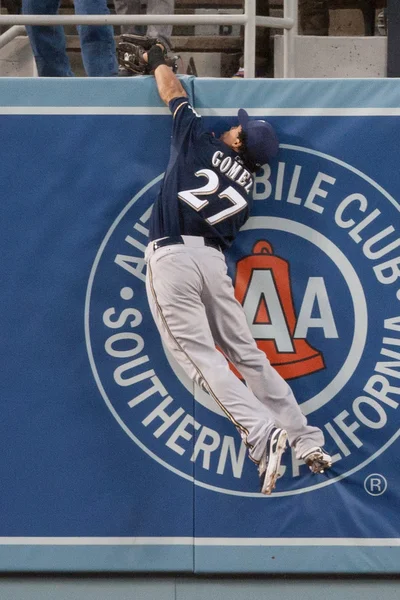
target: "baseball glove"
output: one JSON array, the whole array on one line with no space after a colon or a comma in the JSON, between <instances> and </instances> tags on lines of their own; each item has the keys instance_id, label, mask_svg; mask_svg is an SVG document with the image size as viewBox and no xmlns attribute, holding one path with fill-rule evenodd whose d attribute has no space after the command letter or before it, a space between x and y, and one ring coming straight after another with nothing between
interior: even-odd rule
<instances>
[{"instance_id":1,"label":"baseball glove","mask_svg":"<svg viewBox=\"0 0 400 600\"><path fill-rule=\"evenodd\" d=\"M117 55L119 65L134 75L146 75L151 73L150 66L143 60L143 54L149 51L151 47L157 44L162 44L162 42L156 38L131 34L122 34L117 48ZM178 67L178 57L174 56L170 57L164 48L165 61L167 65L172 68L173 72L176 72Z\"/></svg>"}]
</instances>

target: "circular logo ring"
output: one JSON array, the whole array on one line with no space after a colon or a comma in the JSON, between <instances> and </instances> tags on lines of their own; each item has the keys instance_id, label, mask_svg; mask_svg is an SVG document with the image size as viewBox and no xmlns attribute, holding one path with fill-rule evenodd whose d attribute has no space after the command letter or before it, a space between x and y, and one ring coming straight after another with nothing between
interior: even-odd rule
<instances>
[{"instance_id":1,"label":"circular logo ring","mask_svg":"<svg viewBox=\"0 0 400 600\"><path fill-rule=\"evenodd\" d=\"M200 487L229 495L247 497L262 498L266 497L258 493L232 490L211 485L198 480L174 467L162 459L149 449L134 435L115 410L105 391L96 368L90 341L89 314L91 294L96 271L105 248L111 236L125 215L132 206L136 202L154 185L162 179L163 173L150 182L135 195L112 224L103 241L96 256L89 278L85 304L85 335L88 355L95 380L99 390L111 413L130 438L148 455L169 470ZM275 498L283 496L291 496L316 490L339 481L357 472L370 463L389 448L400 435L400 428L389 440L367 459L346 472L317 484L306 488L274 493L270 498ZM383 195L400 211L400 207L396 200L374 181L365 174L340 160L320 152L297 146L282 144L281 148L302 152L315 155L337 164L354 173L369 183Z\"/></svg>"}]
</instances>

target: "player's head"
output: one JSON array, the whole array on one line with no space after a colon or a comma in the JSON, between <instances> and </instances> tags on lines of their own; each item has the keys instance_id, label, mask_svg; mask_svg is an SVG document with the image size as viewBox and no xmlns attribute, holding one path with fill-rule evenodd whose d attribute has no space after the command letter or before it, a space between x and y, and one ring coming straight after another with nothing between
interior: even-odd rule
<instances>
[{"instance_id":1,"label":"player's head","mask_svg":"<svg viewBox=\"0 0 400 600\"><path fill-rule=\"evenodd\" d=\"M238 114L239 125L233 127L221 135L220 139L230 147L239 153L247 167L252 171L256 170L262 165L269 162L269 160L277 155L279 147L279 142L276 134L272 126L267 122L263 120L250 120L247 112L243 109L239 109Z\"/></svg>"},{"instance_id":2,"label":"player's head","mask_svg":"<svg viewBox=\"0 0 400 600\"><path fill-rule=\"evenodd\" d=\"M238 135L240 143L238 152L242 155L244 162L252 166L254 170L260 166L268 162L277 155L279 148L279 142L276 133L271 124L263 120L250 120L247 112L243 109L239 109L238 114L239 125L241 126L241 130Z\"/></svg>"},{"instance_id":3,"label":"player's head","mask_svg":"<svg viewBox=\"0 0 400 600\"><path fill-rule=\"evenodd\" d=\"M238 111L239 125L233 127L221 135L221 140L240 154L245 164L251 171L255 171L262 165L269 162L269 160L277 155L279 147L279 142L276 133L270 123L263 120L250 120L248 114L243 108Z\"/></svg>"}]
</instances>

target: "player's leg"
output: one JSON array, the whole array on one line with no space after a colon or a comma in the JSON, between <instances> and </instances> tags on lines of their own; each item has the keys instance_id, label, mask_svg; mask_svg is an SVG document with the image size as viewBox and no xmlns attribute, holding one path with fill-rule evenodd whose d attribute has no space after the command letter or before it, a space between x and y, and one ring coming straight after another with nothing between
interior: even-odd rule
<instances>
[{"instance_id":1,"label":"player's leg","mask_svg":"<svg viewBox=\"0 0 400 600\"><path fill-rule=\"evenodd\" d=\"M202 275L191 255L191 251L202 252L199 248L194 249L181 246L170 246L158 249L150 258L147 265L146 286L150 308L165 345L192 380L205 389L218 404L240 432L244 441L250 446L250 456L257 462L261 459L269 436L274 427L269 409L263 406L250 390L232 373L226 360L216 348L208 323L205 308L201 300L202 286Z\"/></svg>"},{"instance_id":2,"label":"player's leg","mask_svg":"<svg viewBox=\"0 0 400 600\"><path fill-rule=\"evenodd\" d=\"M287 433L283 429L275 427L268 409L262 405L252 393L230 370L226 360L220 352L216 350L207 319L205 308L201 300L203 284L203 274L187 248L168 247L158 250L155 258L151 257L147 265L146 289L153 316L166 346L187 373L198 385L202 386L221 407L241 434L242 438L249 447L249 455L254 461L259 463L260 491L268 495L272 492L279 474L280 461L286 446ZM213 270L216 278L220 275L218 268ZM212 266L216 266L219 261L211 261ZM196 248L197 254L202 250Z\"/></svg>"},{"instance_id":3,"label":"player's leg","mask_svg":"<svg viewBox=\"0 0 400 600\"><path fill-rule=\"evenodd\" d=\"M259 350L252 336L242 307L235 297L231 279L227 274L225 266L225 271L217 282L211 278L207 279L203 299L207 312L207 316L214 339L232 363L239 371L254 394L271 412L276 425L285 429L288 433L289 442L295 449L297 458L303 458L310 449L323 446L324 442L324 435L320 429L309 425L298 404L290 387L272 366L263 352Z\"/></svg>"}]
</instances>

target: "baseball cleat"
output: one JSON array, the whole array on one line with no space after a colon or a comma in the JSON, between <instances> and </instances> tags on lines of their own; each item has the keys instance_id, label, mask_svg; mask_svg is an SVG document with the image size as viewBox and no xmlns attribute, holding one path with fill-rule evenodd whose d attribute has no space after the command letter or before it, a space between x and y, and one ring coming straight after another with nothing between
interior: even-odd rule
<instances>
[{"instance_id":1,"label":"baseball cleat","mask_svg":"<svg viewBox=\"0 0 400 600\"><path fill-rule=\"evenodd\" d=\"M282 455L285 450L287 441L287 432L280 428L274 428L271 433L268 439L264 453L259 464L260 487L261 494L270 495L275 487L276 481L279 476L279 472Z\"/></svg>"},{"instance_id":2,"label":"baseball cleat","mask_svg":"<svg viewBox=\"0 0 400 600\"><path fill-rule=\"evenodd\" d=\"M330 468L332 464L332 458L323 448L319 447L314 447L302 456L303 459L313 473L324 473L325 469Z\"/></svg>"}]
</instances>

